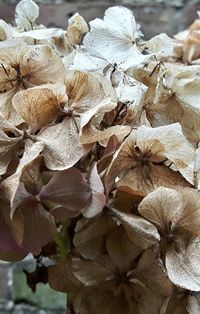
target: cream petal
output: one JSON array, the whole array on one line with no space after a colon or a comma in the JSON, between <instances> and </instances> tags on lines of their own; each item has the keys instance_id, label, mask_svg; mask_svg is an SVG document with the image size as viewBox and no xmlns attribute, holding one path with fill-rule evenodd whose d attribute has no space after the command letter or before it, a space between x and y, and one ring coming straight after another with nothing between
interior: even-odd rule
<instances>
[{"instance_id":1,"label":"cream petal","mask_svg":"<svg viewBox=\"0 0 200 314\"><path fill-rule=\"evenodd\" d=\"M178 192L168 188L160 187L147 195L142 201L139 205L138 210L140 214L152 223L157 226L158 229L167 233L169 231L176 226L177 222L179 219L183 211L183 200L181 194Z\"/></svg>"},{"instance_id":2,"label":"cream petal","mask_svg":"<svg viewBox=\"0 0 200 314\"><path fill-rule=\"evenodd\" d=\"M72 117L66 117L61 123L51 126L45 128L41 130L39 134L37 135L37 139L43 143L44 143L44 147L43 151L44 161L47 167L52 170L64 170L69 168L76 164L88 151L88 147L80 144L78 132L76 123Z\"/></svg>"}]
</instances>

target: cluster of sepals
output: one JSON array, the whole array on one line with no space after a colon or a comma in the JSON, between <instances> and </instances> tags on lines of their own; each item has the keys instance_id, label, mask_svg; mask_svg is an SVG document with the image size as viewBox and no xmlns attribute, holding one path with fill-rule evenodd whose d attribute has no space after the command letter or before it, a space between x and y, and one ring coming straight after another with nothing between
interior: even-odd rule
<instances>
[{"instance_id":1,"label":"cluster of sepals","mask_svg":"<svg viewBox=\"0 0 200 314\"><path fill-rule=\"evenodd\" d=\"M48 269L48 281L52 288L69 294L68 313L85 314L145 314L200 313L200 208L200 120L200 19L196 20L190 28L171 39L164 33L145 41L131 11L122 7L112 7L107 10L103 19L94 19L89 26L78 13L69 19L67 31L35 24L40 8L31 0L23 0L16 6L15 27L0 19L0 173L1 177L0 192L0 258L9 261L18 261L30 253L39 258L46 256L54 262Z\"/></svg>"}]
</instances>

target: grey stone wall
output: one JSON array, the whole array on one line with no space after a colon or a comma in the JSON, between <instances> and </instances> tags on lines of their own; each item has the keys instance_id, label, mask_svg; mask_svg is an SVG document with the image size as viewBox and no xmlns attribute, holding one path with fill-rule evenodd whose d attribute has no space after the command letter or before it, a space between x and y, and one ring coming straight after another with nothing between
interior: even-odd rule
<instances>
[{"instance_id":1,"label":"grey stone wall","mask_svg":"<svg viewBox=\"0 0 200 314\"><path fill-rule=\"evenodd\" d=\"M185 28L192 23L192 22L196 17L196 11L200 9L200 0L123 0L115 1L117 0L95 0L91 1L84 0L80 1L48 0L37 0L40 4L40 15L39 22L49 26L56 26L66 28L68 17L77 11L88 21L97 17L102 17L104 12L109 6L118 5L124 5L132 10L137 20L141 25L146 38L149 38L161 32L165 32L169 35L172 35ZM13 0L0 0L0 17L10 22L13 22L14 10L14 6L19 1Z\"/></svg>"},{"instance_id":2,"label":"grey stone wall","mask_svg":"<svg viewBox=\"0 0 200 314\"><path fill-rule=\"evenodd\" d=\"M0 314L66 314L66 307L67 299L65 294L61 293L51 290L48 284L43 284L41 283L37 285L36 293L33 293L31 289L27 286L26 281L26 277L23 271L24 268L30 272L33 267L33 261L30 257L24 261L15 264L0 262Z\"/></svg>"}]
</instances>

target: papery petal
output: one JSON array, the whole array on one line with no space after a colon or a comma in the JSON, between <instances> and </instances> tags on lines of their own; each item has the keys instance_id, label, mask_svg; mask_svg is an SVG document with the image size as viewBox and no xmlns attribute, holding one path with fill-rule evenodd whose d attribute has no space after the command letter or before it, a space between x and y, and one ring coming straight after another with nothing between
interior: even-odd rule
<instances>
[{"instance_id":1,"label":"papery petal","mask_svg":"<svg viewBox=\"0 0 200 314\"><path fill-rule=\"evenodd\" d=\"M60 57L51 47L43 45L36 46L30 46L27 52L20 61L20 67L22 75L26 75L28 80L30 84L37 85L48 83L57 83L59 82L64 83L64 81L66 74L63 63Z\"/></svg>"},{"instance_id":2,"label":"papery petal","mask_svg":"<svg viewBox=\"0 0 200 314\"><path fill-rule=\"evenodd\" d=\"M34 132L49 124L54 121L57 116L62 103L64 103L67 101L67 97L65 94L65 88L64 84L57 84L53 85L43 85L40 87L36 87L30 88L26 90L18 92L13 98L12 102L13 106L18 114L22 117L29 127L30 130Z\"/></svg>"},{"instance_id":3,"label":"papery petal","mask_svg":"<svg viewBox=\"0 0 200 314\"><path fill-rule=\"evenodd\" d=\"M87 24L83 17L81 16L77 13L75 13L68 21L67 36L69 39L72 45L74 45L78 44L82 41L84 34L86 34L87 33L89 29Z\"/></svg>"},{"instance_id":4,"label":"papery petal","mask_svg":"<svg viewBox=\"0 0 200 314\"><path fill-rule=\"evenodd\" d=\"M139 261L138 265L137 266L134 270L129 272L129 278L130 282L132 277L133 279L133 283L135 278L136 279L143 283L145 286L153 292L157 294L161 294L166 296L170 296L172 292L172 285L168 279L166 271L162 262L151 249L146 249L148 250L145 250Z\"/></svg>"},{"instance_id":5,"label":"papery petal","mask_svg":"<svg viewBox=\"0 0 200 314\"><path fill-rule=\"evenodd\" d=\"M174 163L177 168L181 173L186 180L193 184L193 170L195 158L195 152L193 147L188 141L183 134L180 124L176 123L177 124L173 124L156 128L151 128L144 126L138 127L137 138L137 144L142 152L150 152L152 156L150 160L156 161L156 158L162 158L162 156L167 158Z\"/></svg>"},{"instance_id":6,"label":"papery petal","mask_svg":"<svg viewBox=\"0 0 200 314\"><path fill-rule=\"evenodd\" d=\"M49 267L48 270L48 277L49 281L48 281L51 288L57 291L58 291L66 293L70 293L79 291L80 288L81 290L81 284L76 278L73 274L71 269L70 260L68 261L62 260L60 261L54 265Z\"/></svg>"},{"instance_id":7,"label":"papery petal","mask_svg":"<svg viewBox=\"0 0 200 314\"><path fill-rule=\"evenodd\" d=\"M159 187L159 188L147 195L142 201L139 205L138 210L141 215L153 223L161 231L168 231L168 227L173 228L176 224L182 213L183 209L183 200L181 194L178 192L169 188Z\"/></svg>"},{"instance_id":8,"label":"papery petal","mask_svg":"<svg viewBox=\"0 0 200 314\"><path fill-rule=\"evenodd\" d=\"M43 187L40 193L40 197L42 200L46 200L66 207L70 210L78 213L82 209L89 203L91 196L91 190L86 180L83 175L79 170L75 168L71 168L57 173L53 175L52 179L48 183L48 184Z\"/></svg>"},{"instance_id":9,"label":"papery petal","mask_svg":"<svg viewBox=\"0 0 200 314\"><path fill-rule=\"evenodd\" d=\"M95 164L91 170L88 182L92 193L91 197L91 201L88 207L87 207L83 210L82 211L84 217L90 218L94 216L95 216L101 212L106 203L106 198L104 192L104 187L100 177L97 170L97 165Z\"/></svg>"},{"instance_id":10,"label":"papery petal","mask_svg":"<svg viewBox=\"0 0 200 314\"><path fill-rule=\"evenodd\" d=\"M105 251L105 239L107 234L111 229L115 225L111 217L103 213L102 214L90 219L83 218L76 223L75 234L73 241L74 245L78 251L84 258L89 259L94 259Z\"/></svg>"},{"instance_id":11,"label":"papery petal","mask_svg":"<svg viewBox=\"0 0 200 314\"><path fill-rule=\"evenodd\" d=\"M116 184L118 189L122 191L126 191L134 195L142 196L142 198L161 186L171 188L176 188L177 186L188 187L192 186L185 180L180 173L169 168L165 166L156 165L152 165L148 167L142 167L134 169L129 170L128 173L123 176Z\"/></svg>"},{"instance_id":12,"label":"papery petal","mask_svg":"<svg viewBox=\"0 0 200 314\"><path fill-rule=\"evenodd\" d=\"M104 113L110 111L117 106L117 99L115 91L110 82L106 78L101 75L97 73L90 73L78 71L68 71L66 79L67 92L69 100L69 108L79 114L81 119L81 128L87 124L93 116L100 113Z\"/></svg>"},{"instance_id":13,"label":"papery petal","mask_svg":"<svg viewBox=\"0 0 200 314\"><path fill-rule=\"evenodd\" d=\"M15 17L15 21L18 27L22 28L24 30L28 30L33 29L33 28L35 21L39 15L39 8L37 4L34 1L30 0L21 0L16 7L15 12L16 13Z\"/></svg>"},{"instance_id":14,"label":"papery petal","mask_svg":"<svg viewBox=\"0 0 200 314\"><path fill-rule=\"evenodd\" d=\"M84 41L84 45L88 50L92 54L100 57L106 59L110 63L119 63L125 61L130 55L134 53L134 48L135 40L143 34L139 31L139 27L136 23L132 12L125 8L116 6L111 8L107 9L105 13L104 20L98 19L93 20L90 24L91 28L90 32L85 36Z\"/></svg>"},{"instance_id":15,"label":"papery petal","mask_svg":"<svg viewBox=\"0 0 200 314\"><path fill-rule=\"evenodd\" d=\"M120 212L113 208L112 207L111 211L114 215L114 217L117 217L124 227L127 232L129 238L136 246L140 246L146 248L157 243L160 239L159 233L158 232L155 226L143 218L138 216Z\"/></svg>"},{"instance_id":16,"label":"papery petal","mask_svg":"<svg viewBox=\"0 0 200 314\"><path fill-rule=\"evenodd\" d=\"M200 242L198 238L187 246L181 242L177 242L170 247L167 252L166 257L166 266L168 275L170 280L176 285L188 290L195 291L200 291L200 271L199 267L200 249Z\"/></svg>"},{"instance_id":17,"label":"papery petal","mask_svg":"<svg viewBox=\"0 0 200 314\"><path fill-rule=\"evenodd\" d=\"M10 137L4 132L0 129L0 175L2 175L7 172L6 171L8 167L9 163L16 152L16 150L18 146L22 141L22 136L19 136L15 138L11 137Z\"/></svg>"},{"instance_id":18,"label":"papery petal","mask_svg":"<svg viewBox=\"0 0 200 314\"><path fill-rule=\"evenodd\" d=\"M40 254L41 248L53 239L56 233L56 227L54 219L52 215L42 207L42 206L37 200L33 198L34 199L29 199L19 206L17 210L21 212L23 216L24 224L24 229L23 240L21 245L29 252L36 254Z\"/></svg>"},{"instance_id":19,"label":"papery petal","mask_svg":"<svg viewBox=\"0 0 200 314\"><path fill-rule=\"evenodd\" d=\"M82 129L82 133L80 137L80 142L83 144L87 144L91 143L98 142L103 146L106 146L110 137L114 135L118 138L120 142L122 141L124 137L125 137L130 133L131 129L129 126L125 126L119 125L113 126L102 131L99 130L95 128L92 124L89 124Z\"/></svg>"},{"instance_id":20,"label":"papery petal","mask_svg":"<svg viewBox=\"0 0 200 314\"><path fill-rule=\"evenodd\" d=\"M120 271L125 272L126 272L130 269L131 265L133 262L141 252L142 250L140 246L136 246L131 242L126 233L122 225L118 226L109 233L107 237L106 243L106 247L109 255L114 263L119 267Z\"/></svg>"},{"instance_id":21,"label":"papery petal","mask_svg":"<svg viewBox=\"0 0 200 314\"><path fill-rule=\"evenodd\" d=\"M86 286L95 286L104 281L107 280L113 276L111 269L105 265L100 262L102 261L91 261L85 260L78 258L73 258L71 263L72 267L72 271L76 278L82 283ZM109 263L109 259L108 257L108 261Z\"/></svg>"},{"instance_id":22,"label":"papery petal","mask_svg":"<svg viewBox=\"0 0 200 314\"><path fill-rule=\"evenodd\" d=\"M80 144L78 132L76 123L73 118L66 117L61 123L51 126L45 128L41 130L37 137L38 140L44 143L44 147L43 151L44 161L46 165L49 169L56 170L64 170L69 168L76 164L76 162L88 152L88 148L85 146Z\"/></svg>"},{"instance_id":23,"label":"papery petal","mask_svg":"<svg viewBox=\"0 0 200 314\"><path fill-rule=\"evenodd\" d=\"M18 206L26 199L30 197L30 192L36 192L39 188L41 183L40 181L41 179L39 169L41 162L41 156L39 156L43 148L43 143L38 142L33 144L31 140L27 140L25 149L23 157L22 157L15 173L11 176L7 178L3 181L3 185L6 196L10 203L11 209L11 216Z\"/></svg>"}]
</instances>

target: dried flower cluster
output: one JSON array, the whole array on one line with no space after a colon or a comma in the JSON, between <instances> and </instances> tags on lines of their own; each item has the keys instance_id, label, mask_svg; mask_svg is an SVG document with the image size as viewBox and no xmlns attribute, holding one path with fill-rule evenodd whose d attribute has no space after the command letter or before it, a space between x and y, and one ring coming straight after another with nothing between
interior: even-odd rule
<instances>
[{"instance_id":1,"label":"dried flower cluster","mask_svg":"<svg viewBox=\"0 0 200 314\"><path fill-rule=\"evenodd\" d=\"M195 314L200 313L200 94L200 19L196 20L189 29L176 35L174 40L163 33L145 41L131 11L123 7L111 7L106 11L103 19L96 19L87 24L81 16L77 13L69 19L67 30L51 28L35 24L40 8L31 0L23 0L17 5L14 27L0 20L0 206L0 259L16 262L32 252L41 267L42 256L48 257L54 264L48 268L48 282L52 288L68 294L68 314ZM34 275L34 284L28 276L28 283L33 286L42 280L36 268Z\"/></svg>"}]
</instances>

